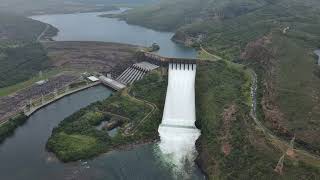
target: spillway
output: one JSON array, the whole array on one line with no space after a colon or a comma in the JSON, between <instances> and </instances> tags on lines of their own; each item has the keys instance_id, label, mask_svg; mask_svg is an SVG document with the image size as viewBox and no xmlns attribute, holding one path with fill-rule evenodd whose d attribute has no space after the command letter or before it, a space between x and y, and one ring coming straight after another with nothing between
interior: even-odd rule
<instances>
[{"instance_id":1,"label":"spillway","mask_svg":"<svg viewBox=\"0 0 320 180\"><path fill-rule=\"evenodd\" d=\"M159 144L160 149L163 155L167 156L170 161L178 171L184 171L185 164L193 164L196 156L195 142L200 135L200 131L195 126L196 117L195 110L195 85L196 65L194 64L189 68L185 68L175 64L169 64L169 69L168 84L165 105L163 115L162 122L158 130L160 135L161 140Z\"/></svg>"}]
</instances>

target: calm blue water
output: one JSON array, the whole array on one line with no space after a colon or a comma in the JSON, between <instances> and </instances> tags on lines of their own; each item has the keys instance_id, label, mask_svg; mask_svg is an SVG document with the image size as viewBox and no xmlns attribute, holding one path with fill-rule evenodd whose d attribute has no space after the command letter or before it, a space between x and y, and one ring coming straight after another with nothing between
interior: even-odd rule
<instances>
[{"instance_id":1,"label":"calm blue water","mask_svg":"<svg viewBox=\"0 0 320 180\"><path fill-rule=\"evenodd\" d=\"M69 14L49 15L33 16L30 18L37 20L53 25L60 30L60 31L54 40L59 41L97 41L114 42L138 45L143 46L150 46L154 43L160 44L160 49L158 53L163 56L192 58L196 57L196 52L194 49L185 47L175 43L170 39L174 34L170 32L161 32L146 28L127 24L126 22L111 18L99 17L102 14L116 14L124 11L123 10L111 11L107 13L87 13Z\"/></svg>"}]
</instances>

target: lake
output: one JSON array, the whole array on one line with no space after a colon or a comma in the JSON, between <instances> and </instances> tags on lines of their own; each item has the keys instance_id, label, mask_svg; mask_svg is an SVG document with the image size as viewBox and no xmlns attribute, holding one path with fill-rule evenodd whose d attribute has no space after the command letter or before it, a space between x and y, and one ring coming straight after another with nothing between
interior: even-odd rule
<instances>
[{"instance_id":1,"label":"lake","mask_svg":"<svg viewBox=\"0 0 320 180\"><path fill-rule=\"evenodd\" d=\"M117 14L122 12L127 9L122 8L121 10L111 11L108 12L90 13L64 14L32 16L31 18L37 20L50 24L59 29L60 32L53 39L57 41L97 41L114 42L144 46L151 46L153 42L161 46L158 54L169 57L180 57L185 58L196 57L196 50L174 43L171 39L174 33L168 32L161 32L139 26L131 25L127 24L125 21L121 21L113 18L99 17L99 15L106 14Z\"/></svg>"}]
</instances>

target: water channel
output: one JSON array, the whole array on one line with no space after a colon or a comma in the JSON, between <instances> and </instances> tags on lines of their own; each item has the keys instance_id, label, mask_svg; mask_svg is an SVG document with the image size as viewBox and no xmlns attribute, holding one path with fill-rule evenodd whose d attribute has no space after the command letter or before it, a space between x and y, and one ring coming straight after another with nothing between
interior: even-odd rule
<instances>
[{"instance_id":1,"label":"water channel","mask_svg":"<svg viewBox=\"0 0 320 180\"><path fill-rule=\"evenodd\" d=\"M168 180L176 178L180 176L173 175L171 164L165 163L157 144L149 144L137 146L136 148L126 150L109 152L87 162L79 161L71 163L63 163L57 160L53 154L49 153L45 150L45 144L52 131L62 120L78 110L92 103L106 98L110 96L112 92L108 89L100 85L66 97L51 104L32 115L28 120L26 124L16 130L15 134L0 145L0 179L11 180L30 179L34 180L89 179L106 179L110 180L125 179L135 180L150 179ZM178 45L174 43L170 40L173 34L168 32L159 32L149 29L137 26L130 25L122 21L115 19L98 17L98 15L104 13L81 13L77 14L46 15L38 16L33 16L32 18L51 24L59 29L59 34L53 39L57 41L103 41L124 43L148 46L155 42L161 46L160 54L165 56L182 57L188 57L193 58L196 54L195 50ZM194 167L190 172L190 179L205 179L198 168ZM122 11L112 11L111 13L118 13Z\"/></svg>"}]
</instances>

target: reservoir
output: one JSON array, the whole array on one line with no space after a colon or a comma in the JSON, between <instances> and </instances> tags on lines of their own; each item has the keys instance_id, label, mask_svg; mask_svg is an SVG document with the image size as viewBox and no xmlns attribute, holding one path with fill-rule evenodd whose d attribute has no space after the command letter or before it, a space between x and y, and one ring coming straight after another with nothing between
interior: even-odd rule
<instances>
[{"instance_id":1,"label":"reservoir","mask_svg":"<svg viewBox=\"0 0 320 180\"><path fill-rule=\"evenodd\" d=\"M7 139L4 143L0 145L0 179L11 180L29 179L36 180L70 180L74 179L85 180L116 180L120 179L127 180L160 180L181 179L179 175L175 174L172 170L172 164L168 164L163 158L159 147L156 143L141 145L131 149L110 152L99 156L91 160L68 163L63 163L57 160L53 154L47 152L45 148L46 142L50 136L53 128L57 126L62 120L78 110L92 103L109 97L113 92L103 86L97 86L66 97L51 104L33 114L23 126L18 128L13 136ZM186 57L193 58L197 55L195 50L178 45L170 40L174 33L164 32L160 32L137 26L130 25L124 22L116 19L104 18L97 16L104 13L81 13L77 14L50 15L34 16L32 18L51 24L59 29L59 34L53 39L59 41L101 41L116 42L146 46L150 46L153 42L157 43L161 46L160 55L174 57ZM188 168L189 179L204 179L203 175L197 167ZM111 13L118 13L122 11L112 11Z\"/></svg>"},{"instance_id":2,"label":"reservoir","mask_svg":"<svg viewBox=\"0 0 320 180\"><path fill-rule=\"evenodd\" d=\"M196 52L194 49L185 47L181 45L174 43L171 39L174 33L168 32L161 32L138 26L128 24L124 21L122 21L113 18L99 17L99 15L106 14L117 14L122 12L127 9L123 9L101 13L85 13L69 14L47 15L33 16L30 18L50 24L59 29L59 34L52 39L59 41L97 41L114 42L137 45L148 47L155 43L161 46L158 53L163 56L172 57L181 57L188 58L196 56Z\"/></svg>"}]
</instances>

